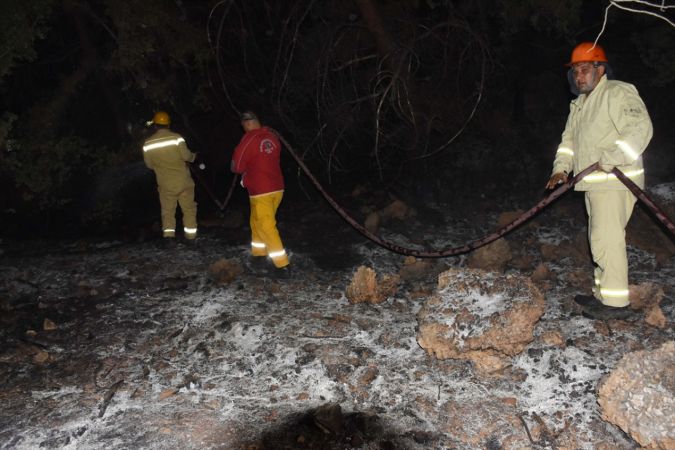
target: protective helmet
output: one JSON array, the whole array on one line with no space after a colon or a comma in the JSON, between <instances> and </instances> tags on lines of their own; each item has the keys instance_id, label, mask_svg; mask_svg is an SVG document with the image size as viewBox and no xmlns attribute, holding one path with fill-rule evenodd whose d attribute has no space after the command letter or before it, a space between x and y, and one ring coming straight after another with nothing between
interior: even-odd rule
<instances>
[{"instance_id":1,"label":"protective helmet","mask_svg":"<svg viewBox=\"0 0 675 450\"><path fill-rule=\"evenodd\" d=\"M170 117L168 113L164 111L157 111L154 115L152 121L153 124L160 125L169 126L170 124Z\"/></svg>"},{"instance_id":2,"label":"protective helmet","mask_svg":"<svg viewBox=\"0 0 675 450\"><path fill-rule=\"evenodd\" d=\"M570 62L565 65L570 67L574 64L582 62L598 62L607 63L608 61L604 49L599 45L592 42L582 42L575 47L572 53Z\"/></svg>"}]
</instances>

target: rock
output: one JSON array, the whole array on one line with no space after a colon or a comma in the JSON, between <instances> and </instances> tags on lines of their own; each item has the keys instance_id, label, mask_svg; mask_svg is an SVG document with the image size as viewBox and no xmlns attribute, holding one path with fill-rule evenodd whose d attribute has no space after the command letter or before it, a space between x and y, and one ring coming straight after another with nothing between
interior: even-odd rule
<instances>
[{"instance_id":1,"label":"rock","mask_svg":"<svg viewBox=\"0 0 675 450\"><path fill-rule=\"evenodd\" d=\"M533 267L534 259L532 255L525 254L516 256L511 260L509 266L524 271L531 271Z\"/></svg>"},{"instance_id":2,"label":"rock","mask_svg":"<svg viewBox=\"0 0 675 450\"><path fill-rule=\"evenodd\" d=\"M43 330L48 331L53 331L57 329L58 328L56 324L51 320L47 318L45 318L43 322Z\"/></svg>"},{"instance_id":3,"label":"rock","mask_svg":"<svg viewBox=\"0 0 675 450\"><path fill-rule=\"evenodd\" d=\"M402 280L409 281L418 280L424 277L430 273L434 266L434 263L428 259L420 259L410 256L405 259L403 267L399 271L399 275Z\"/></svg>"},{"instance_id":4,"label":"rock","mask_svg":"<svg viewBox=\"0 0 675 450\"><path fill-rule=\"evenodd\" d=\"M378 232L380 225L381 220L380 215L376 212L370 212L366 218L364 223L364 227L370 232L374 234Z\"/></svg>"},{"instance_id":5,"label":"rock","mask_svg":"<svg viewBox=\"0 0 675 450\"><path fill-rule=\"evenodd\" d=\"M160 401L175 395L178 391L178 389L176 388L169 388L164 390L160 393L158 398Z\"/></svg>"},{"instance_id":6,"label":"rock","mask_svg":"<svg viewBox=\"0 0 675 450\"><path fill-rule=\"evenodd\" d=\"M243 271L242 267L238 261L234 259L220 259L210 265L208 271L210 276L217 284L222 285L228 284L234 281Z\"/></svg>"},{"instance_id":7,"label":"rock","mask_svg":"<svg viewBox=\"0 0 675 450\"><path fill-rule=\"evenodd\" d=\"M569 256L565 250L565 249L557 245L549 244L541 244L540 250L543 259L546 261L556 262L567 256Z\"/></svg>"},{"instance_id":8,"label":"rock","mask_svg":"<svg viewBox=\"0 0 675 450\"><path fill-rule=\"evenodd\" d=\"M650 325L662 329L666 327L666 318L659 305L664 296L663 290L657 285L653 283L646 282L638 285L629 285L629 291L630 307L635 310L643 310L645 313L645 321Z\"/></svg>"},{"instance_id":9,"label":"rock","mask_svg":"<svg viewBox=\"0 0 675 450\"><path fill-rule=\"evenodd\" d=\"M519 218L525 211L521 209L517 209L519 210L501 213L498 217L497 224L498 228L501 228L509 224Z\"/></svg>"},{"instance_id":10,"label":"rock","mask_svg":"<svg viewBox=\"0 0 675 450\"><path fill-rule=\"evenodd\" d=\"M589 248L586 235L581 233L580 233L573 237L573 242L566 241L562 242L558 245L548 244L543 244L540 248L543 260L551 262L558 262L565 258L572 258L578 266L582 266L591 263L592 259Z\"/></svg>"},{"instance_id":11,"label":"rock","mask_svg":"<svg viewBox=\"0 0 675 450\"><path fill-rule=\"evenodd\" d=\"M660 308L656 307L648 310L645 316L645 320L648 324L658 328L662 329L666 327L666 318L663 312Z\"/></svg>"},{"instance_id":12,"label":"rock","mask_svg":"<svg viewBox=\"0 0 675 450\"><path fill-rule=\"evenodd\" d=\"M541 281L546 280L551 278L551 273L549 268L546 263L540 263L536 268L532 274L531 277L533 281Z\"/></svg>"},{"instance_id":13,"label":"rock","mask_svg":"<svg viewBox=\"0 0 675 450\"><path fill-rule=\"evenodd\" d=\"M355 273L351 282L346 290L346 296L351 304L362 303L381 303L396 292L398 288L399 279L398 275L385 275L378 283L377 276L374 270L368 267L360 266Z\"/></svg>"},{"instance_id":14,"label":"rock","mask_svg":"<svg viewBox=\"0 0 675 450\"><path fill-rule=\"evenodd\" d=\"M463 444L460 448L483 449L521 449L530 448L531 444L517 414L516 408L510 404L492 396L485 396L488 397L469 402L464 402L452 400L442 405L440 411L443 418L439 428L442 432L446 433Z\"/></svg>"},{"instance_id":15,"label":"rock","mask_svg":"<svg viewBox=\"0 0 675 450\"><path fill-rule=\"evenodd\" d=\"M407 204L400 200L396 199L391 203L380 211L380 214L385 222L390 219L397 219L402 220L406 218L411 215L412 210Z\"/></svg>"},{"instance_id":16,"label":"rock","mask_svg":"<svg viewBox=\"0 0 675 450\"><path fill-rule=\"evenodd\" d=\"M565 340L560 332L556 330L554 331L547 331L541 335L541 339L544 344L551 346L565 348Z\"/></svg>"},{"instance_id":17,"label":"rock","mask_svg":"<svg viewBox=\"0 0 675 450\"><path fill-rule=\"evenodd\" d=\"M37 364L42 364L46 363L49 359L49 353L45 351L41 350L38 350L33 356L33 361Z\"/></svg>"},{"instance_id":18,"label":"rock","mask_svg":"<svg viewBox=\"0 0 675 450\"><path fill-rule=\"evenodd\" d=\"M364 370L358 378L358 382L361 387L366 387L372 383L379 375L379 371L377 367L371 366Z\"/></svg>"},{"instance_id":19,"label":"rock","mask_svg":"<svg viewBox=\"0 0 675 450\"><path fill-rule=\"evenodd\" d=\"M518 275L502 275L481 270L451 269L438 276L438 292L423 305L418 315L419 330L417 338L419 345L431 355L439 359L463 359L473 361L478 369L484 372L492 372L503 368L510 363L509 358L523 351L526 345L533 340L533 328L544 312L544 299L542 294L529 278Z\"/></svg>"},{"instance_id":20,"label":"rock","mask_svg":"<svg viewBox=\"0 0 675 450\"><path fill-rule=\"evenodd\" d=\"M653 351L638 351L624 355L616 367L602 382L599 388L598 402L601 407L603 419L618 426L643 447L659 449L675 449L675 443L675 362L675 341L670 341Z\"/></svg>"},{"instance_id":21,"label":"rock","mask_svg":"<svg viewBox=\"0 0 675 450\"><path fill-rule=\"evenodd\" d=\"M505 239L501 238L491 243L478 249L471 254L468 260L468 265L470 268L490 270L502 271L506 265L512 258L512 256L509 244Z\"/></svg>"}]
</instances>

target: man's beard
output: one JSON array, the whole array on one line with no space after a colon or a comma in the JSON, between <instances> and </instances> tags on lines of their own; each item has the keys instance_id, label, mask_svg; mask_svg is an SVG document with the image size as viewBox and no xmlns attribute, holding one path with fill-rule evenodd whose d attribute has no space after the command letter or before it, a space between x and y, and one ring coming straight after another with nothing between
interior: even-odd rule
<instances>
[{"instance_id":1,"label":"man's beard","mask_svg":"<svg viewBox=\"0 0 675 450\"><path fill-rule=\"evenodd\" d=\"M577 88L580 94L589 94L594 88L596 84L597 78L597 73L592 74L592 78L588 84L584 84L583 86L579 86L579 84L577 84Z\"/></svg>"}]
</instances>

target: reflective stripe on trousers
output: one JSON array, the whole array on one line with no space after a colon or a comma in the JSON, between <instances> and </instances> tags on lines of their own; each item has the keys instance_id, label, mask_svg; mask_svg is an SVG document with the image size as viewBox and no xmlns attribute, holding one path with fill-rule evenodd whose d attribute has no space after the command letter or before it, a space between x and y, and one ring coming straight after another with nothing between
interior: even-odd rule
<instances>
[{"instance_id":1,"label":"reflective stripe on trousers","mask_svg":"<svg viewBox=\"0 0 675 450\"><path fill-rule=\"evenodd\" d=\"M196 237L197 225L196 214L197 216L197 204L194 200L194 186L190 186L178 192L160 187L159 185L158 189L161 209L162 230L172 230L175 236L176 220L176 209L179 204L183 215L182 218L186 237ZM194 234L190 233L189 230L194 230Z\"/></svg>"},{"instance_id":2,"label":"reflective stripe on trousers","mask_svg":"<svg viewBox=\"0 0 675 450\"><path fill-rule=\"evenodd\" d=\"M605 305L617 307L627 306L629 302L628 279L628 265L625 238L625 229L637 198L630 191L620 190L609 190L607 191L586 191L585 196L585 201L588 214L588 234L593 260L597 266L594 275L595 280L594 295Z\"/></svg>"},{"instance_id":3,"label":"reflective stripe on trousers","mask_svg":"<svg viewBox=\"0 0 675 450\"><path fill-rule=\"evenodd\" d=\"M283 267L289 264L288 256L285 251L277 228L275 215L283 196L283 191L280 191L249 198L251 211L250 216L250 223L252 236L251 241L251 251L253 256L261 256L266 255L270 257L277 268Z\"/></svg>"}]
</instances>

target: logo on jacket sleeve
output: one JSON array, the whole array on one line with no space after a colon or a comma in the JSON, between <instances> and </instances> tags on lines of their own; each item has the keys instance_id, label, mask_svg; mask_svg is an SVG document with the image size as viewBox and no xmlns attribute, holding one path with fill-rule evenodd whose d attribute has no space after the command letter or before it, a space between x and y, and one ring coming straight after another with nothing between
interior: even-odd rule
<instances>
[{"instance_id":1,"label":"logo on jacket sleeve","mask_svg":"<svg viewBox=\"0 0 675 450\"><path fill-rule=\"evenodd\" d=\"M272 154L272 153L274 149L274 143L269 139L263 139L260 144L259 150L261 153L263 152L267 154Z\"/></svg>"}]
</instances>

